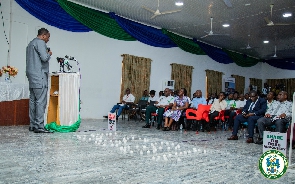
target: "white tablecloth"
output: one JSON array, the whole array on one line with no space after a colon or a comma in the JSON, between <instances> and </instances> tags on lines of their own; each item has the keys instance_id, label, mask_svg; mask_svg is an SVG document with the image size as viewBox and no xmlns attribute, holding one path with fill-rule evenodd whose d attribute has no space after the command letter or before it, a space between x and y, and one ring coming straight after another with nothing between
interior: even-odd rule
<instances>
[{"instance_id":1,"label":"white tablecloth","mask_svg":"<svg viewBox=\"0 0 295 184\"><path fill-rule=\"evenodd\" d=\"M10 101L24 99L29 99L29 85L27 84L14 83L0 82L0 102L5 101Z\"/></svg>"}]
</instances>

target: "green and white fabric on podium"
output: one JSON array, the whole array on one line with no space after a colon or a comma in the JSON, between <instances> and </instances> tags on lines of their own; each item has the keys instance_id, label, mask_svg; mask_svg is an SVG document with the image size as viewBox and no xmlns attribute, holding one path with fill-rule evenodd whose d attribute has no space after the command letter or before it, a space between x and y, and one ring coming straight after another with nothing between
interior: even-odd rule
<instances>
[{"instance_id":1,"label":"green and white fabric on podium","mask_svg":"<svg viewBox=\"0 0 295 184\"><path fill-rule=\"evenodd\" d=\"M76 131L79 127L81 122L80 115L80 96L79 92L80 84L80 74L78 73L59 73L57 74L50 74L49 79L49 85L50 83L51 85L51 76L55 75L55 76L59 75L59 89L58 93L59 107L59 115L60 125L57 125L55 121L51 123L46 125L45 128L52 131L61 132L72 132ZM50 93L50 84L48 90L48 101L49 103ZM48 107L48 102L47 104L47 109ZM47 118L47 113L46 116Z\"/></svg>"}]
</instances>

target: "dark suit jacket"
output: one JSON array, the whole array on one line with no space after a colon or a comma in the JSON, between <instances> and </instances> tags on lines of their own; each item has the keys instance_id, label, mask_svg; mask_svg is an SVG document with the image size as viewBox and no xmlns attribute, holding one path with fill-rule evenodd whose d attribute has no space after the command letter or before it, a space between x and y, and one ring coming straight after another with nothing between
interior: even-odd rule
<instances>
[{"instance_id":1,"label":"dark suit jacket","mask_svg":"<svg viewBox=\"0 0 295 184\"><path fill-rule=\"evenodd\" d=\"M255 105L252 111L252 113L255 113L257 117L258 116L264 116L267 109L267 101L263 98L259 97L258 100ZM243 111L247 113L247 114L250 113L248 110L252 102L251 98L250 100L247 100L245 107L244 105Z\"/></svg>"}]
</instances>

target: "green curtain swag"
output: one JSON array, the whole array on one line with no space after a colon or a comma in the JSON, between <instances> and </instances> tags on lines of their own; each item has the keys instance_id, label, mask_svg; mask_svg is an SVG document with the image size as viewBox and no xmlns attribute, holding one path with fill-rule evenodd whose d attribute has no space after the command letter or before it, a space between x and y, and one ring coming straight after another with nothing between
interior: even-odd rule
<instances>
[{"instance_id":1,"label":"green curtain swag","mask_svg":"<svg viewBox=\"0 0 295 184\"><path fill-rule=\"evenodd\" d=\"M187 52L198 55L207 55L201 48L200 46L191 39L185 38L181 36L175 34L166 30L167 29L162 29L162 32L168 36L178 47Z\"/></svg>"},{"instance_id":2,"label":"green curtain swag","mask_svg":"<svg viewBox=\"0 0 295 184\"><path fill-rule=\"evenodd\" d=\"M135 41L136 39L123 30L117 23L115 19L111 18L109 14L97 11L65 0L57 0L57 1L61 7L78 21L98 33L108 37L120 40L131 41ZM191 39L185 38L169 31L165 29L162 29L163 34L166 34L178 47L187 52L198 55L206 55L206 53L202 50L200 46ZM255 65L262 60L250 57L243 54L237 53L224 49L222 50L227 53L232 60L239 66L244 67L250 67Z\"/></svg>"},{"instance_id":3,"label":"green curtain swag","mask_svg":"<svg viewBox=\"0 0 295 184\"><path fill-rule=\"evenodd\" d=\"M78 120L72 125L70 126L65 126L57 125L56 122L52 122L48 124L45 125L45 128L50 131L55 132L67 133L68 132L74 132L80 127L81 119L79 114Z\"/></svg>"},{"instance_id":4,"label":"green curtain swag","mask_svg":"<svg viewBox=\"0 0 295 184\"><path fill-rule=\"evenodd\" d=\"M112 19L109 14L97 11L65 0L57 0L57 1L62 8L69 14L78 21L80 22L94 31L105 36L116 39L120 40L129 41L135 41L136 39L134 38L126 32L117 24L116 20Z\"/></svg>"},{"instance_id":5,"label":"green curtain swag","mask_svg":"<svg viewBox=\"0 0 295 184\"><path fill-rule=\"evenodd\" d=\"M253 58L246 55L234 52L224 49L222 49L223 51L227 53L230 58L239 66L244 67L250 67L255 65L262 60L254 58Z\"/></svg>"}]
</instances>

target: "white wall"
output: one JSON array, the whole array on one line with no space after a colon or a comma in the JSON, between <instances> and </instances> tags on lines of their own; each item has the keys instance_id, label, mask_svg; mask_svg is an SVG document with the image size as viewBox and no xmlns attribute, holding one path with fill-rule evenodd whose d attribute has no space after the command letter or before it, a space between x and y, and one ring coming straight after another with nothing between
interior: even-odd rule
<instances>
[{"instance_id":1,"label":"white wall","mask_svg":"<svg viewBox=\"0 0 295 184\"><path fill-rule=\"evenodd\" d=\"M290 71L278 69L270 66L264 63L260 63L252 67L246 68L240 67L235 64L221 64L212 60L207 56L200 56L188 53L178 48L157 48L134 41L129 42L112 39L99 34L95 32L81 33L75 33L62 30L48 25L40 21L21 8L15 1L13 4L13 22L12 27L11 58L10 65L18 67L20 72L12 82L27 83L25 75L25 49L29 41L36 37L37 31L40 27L45 27L50 31L51 35L49 45L53 53L50 63L50 72L59 70L59 66L55 57L63 57L67 55L73 56L79 60L81 69L81 98L82 102L81 117L99 119L109 111L113 105L119 101L120 92L121 68L122 54L129 54L152 59L151 78L150 90L153 89L157 91L162 90L162 79L170 79L171 73L171 63L179 63L194 66L193 75L192 92L199 88L205 93L205 70L207 69L220 71L224 73L224 78L229 77L233 74L237 74L246 77L246 82L245 86L249 86L249 78L284 78L293 76ZM0 28L0 66L6 65L7 61L7 47L3 31L3 25ZM3 12L5 21L5 30L8 35L9 31L9 1L4 1L1 8ZM73 70L79 70L73 61Z\"/></svg>"}]
</instances>

